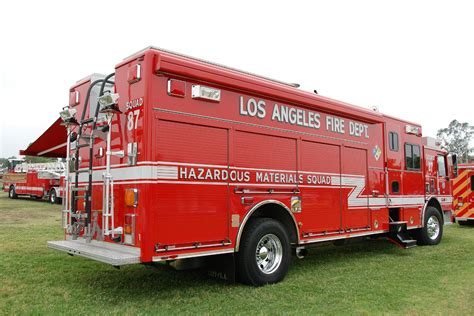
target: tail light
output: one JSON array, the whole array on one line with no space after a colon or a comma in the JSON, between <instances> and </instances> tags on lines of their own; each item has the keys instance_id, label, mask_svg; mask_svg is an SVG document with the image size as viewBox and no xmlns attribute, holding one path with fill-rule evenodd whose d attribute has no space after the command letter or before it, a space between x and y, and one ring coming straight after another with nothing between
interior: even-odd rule
<instances>
[{"instance_id":1,"label":"tail light","mask_svg":"<svg viewBox=\"0 0 474 316\"><path fill-rule=\"evenodd\" d=\"M131 207L137 207L138 203L138 190L134 188L130 188L125 190L125 196L124 198L126 206Z\"/></svg>"},{"instance_id":2,"label":"tail light","mask_svg":"<svg viewBox=\"0 0 474 316\"><path fill-rule=\"evenodd\" d=\"M135 236L136 218L135 214L127 214L125 215L124 224L124 242L125 244L134 245L135 243Z\"/></svg>"}]
</instances>

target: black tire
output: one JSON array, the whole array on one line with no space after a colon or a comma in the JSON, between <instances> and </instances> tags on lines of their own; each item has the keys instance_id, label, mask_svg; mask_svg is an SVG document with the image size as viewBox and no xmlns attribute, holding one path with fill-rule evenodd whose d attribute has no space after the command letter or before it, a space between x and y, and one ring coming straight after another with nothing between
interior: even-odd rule
<instances>
[{"instance_id":1,"label":"black tire","mask_svg":"<svg viewBox=\"0 0 474 316\"><path fill-rule=\"evenodd\" d=\"M55 190L53 189L51 189L49 195L49 199L48 199L51 204L57 204L58 202L58 198Z\"/></svg>"},{"instance_id":2,"label":"black tire","mask_svg":"<svg viewBox=\"0 0 474 316\"><path fill-rule=\"evenodd\" d=\"M18 198L18 195L16 193L15 188L12 184L9 189L9 198L14 199Z\"/></svg>"},{"instance_id":3,"label":"black tire","mask_svg":"<svg viewBox=\"0 0 474 316\"><path fill-rule=\"evenodd\" d=\"M417 230L416 239L419 245L436 245L440 243L442 238L443 232L443 220L442 216L438 210L434 207L430 207L432 206L426 208L424 220L424 225L421 229Z\"/></svg>"},{"instance_id":4,"label":"black tire","mask_svg":"<svg viewBox=\"0 0 474 316\"><path fill-rule=\"evenodd\" d=\"M274 219L266 218L256 218L249 221L245 229L241 239L239 252L237 255L237 274L240 282L250 285L257 286L261 286L267 284L276 283L284 279L287 273L291 259L291 248L288 235L283 225ZM259 247L261 256L256 256Z\"/></svg>"}]
</instances>

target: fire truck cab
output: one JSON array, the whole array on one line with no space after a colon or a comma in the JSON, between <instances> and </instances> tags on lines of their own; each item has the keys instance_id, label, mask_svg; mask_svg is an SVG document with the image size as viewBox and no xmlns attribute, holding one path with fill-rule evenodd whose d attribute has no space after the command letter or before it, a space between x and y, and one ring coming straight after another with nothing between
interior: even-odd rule
<instances>
[{"instance_id":1,"label":"fire truck cab","mask_svg":"<svg viewBox=\"0 0 474 316\"><path fill-rule=\"evenodd\" d=\"M235 265L237 278L246 284L259 285L277 282L283 279L289 267L292 252L302 258L307 248L318 243L372 236L385 236L401 247L409 248L419 244L435 245L441 241L444 223L450 219L452 201L450 180L453 176L453 168L447 153L423 139L420 125L297 89L294 85L164 50L150 47L127 58L117 65L113 74L81 81L71 88L69 105L60 112L67 129L68 167L66 171L63 226L66 240L48 242L48 247L118 266L131 263L182 262L197 258L226 260L224 264L211 266L230 269L213 274L233 280Z\"/></svg>"}]
</instances>

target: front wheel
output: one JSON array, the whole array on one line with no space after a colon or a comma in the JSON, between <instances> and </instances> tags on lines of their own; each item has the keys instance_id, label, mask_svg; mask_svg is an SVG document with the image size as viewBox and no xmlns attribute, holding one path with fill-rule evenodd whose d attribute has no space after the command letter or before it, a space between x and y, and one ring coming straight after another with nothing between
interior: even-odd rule
<instances>
[{"instance_id":1,"label":"front wheel","mask_svg":"<svg viewBox=\"0 0 474 316\"><path fill-rule=\"evenodd\" d=\"M268 218L257 218L250 221L244 231L240 246L240 250L237 256L238 275L241 282L249 285L258 286L279 282L286 276L291 259L291 249L288 235L284 227L278 221Z\"/></svg>"},{"instance_id":2,"label":"front wheel","mask_svg":"<svg viewBox=\"0 0 474 316\"><path fill-rule=\"evenodd\" d=\"M14 199L16 199L18 197L15 190L15 188L12 184L12 186L10 186L9 191L9 198Z\"/></svg>"},{"instance_id":3,"label":"front wheel","mask_svg":"<svg viewBox=\"0 0 474 316\"><path fill-rule=\"evenodd\" d=\"M440 212L436 208L432 207L427 207L424 220L424 226L418 231L417 238L418 243L422 245L436 245L440 243L442 238L443 232L443 221Z\"/></svg>"},{"instance_id":4,"label":"front wheel","mask_svg":"<svg viewBox=\"0 0 474 316\"><path fill-rule=\"evenodd\" d=\"M55 190L53 188L50 192L49 197L49 202L52 204L57 204L58 202L58 198Z\"/></svg>"}]
</instances>

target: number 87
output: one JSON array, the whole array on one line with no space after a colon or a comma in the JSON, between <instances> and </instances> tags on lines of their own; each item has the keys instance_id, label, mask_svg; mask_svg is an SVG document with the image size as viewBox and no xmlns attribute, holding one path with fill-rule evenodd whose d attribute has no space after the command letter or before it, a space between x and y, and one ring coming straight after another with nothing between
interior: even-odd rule
<instances>
[{"instance_id":1,"label":"number 87","mask_svg":"<svg viewBox=\"0 0 474 316\"><path fill-rule=\"evenodd\" d=\"M137 128L139 115L140 115L140 109L138 109L134 111L130 111L128 114L128 118L127 125L128 130L132 130Z\"/></svg>"}]
</instances>

